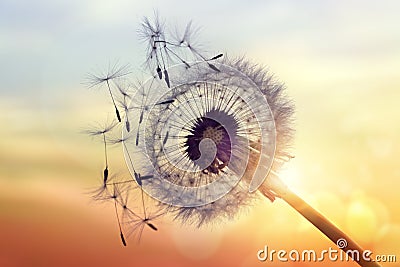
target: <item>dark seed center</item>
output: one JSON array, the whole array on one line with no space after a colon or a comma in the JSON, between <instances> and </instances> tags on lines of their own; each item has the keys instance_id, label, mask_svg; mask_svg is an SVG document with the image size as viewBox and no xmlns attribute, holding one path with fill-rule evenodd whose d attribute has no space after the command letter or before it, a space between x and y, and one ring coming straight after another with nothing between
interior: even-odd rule
<instances>
[{"instance_id":1,"label":"dark seed center","mask_svg":"<svg viewBox=\"0 0 400 267\"><path fill-rule=\"evenodd\" d=\"M232 138L225 127L218 121L208 117L199 117L196 121L190 131L192 133L186 137L188 138L185 143L186 150L185 150L189 158L196 164L196 160L198 160L201 156L200 146L200 142L205 139L208 139L215 143L216 150L215 157L211 164L202 172L207 173L217 173L221 170L228 165L229 161L231 155L232 143L230 138ZM205 153L213 153L209 150L203 151L201 152Z\"/></svg>"}]
</instances>

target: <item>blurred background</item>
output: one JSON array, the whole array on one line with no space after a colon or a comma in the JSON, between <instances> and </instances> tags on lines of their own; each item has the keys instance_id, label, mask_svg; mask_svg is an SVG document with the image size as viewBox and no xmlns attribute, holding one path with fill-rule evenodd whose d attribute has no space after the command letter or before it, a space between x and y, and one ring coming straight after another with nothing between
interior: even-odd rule
<instances>
[{"instance_id":1,"label":"blurred background","mask_svg":"<svg viewBox=\"0 0 400 267\"><path fill-rule=\"evenodd\" d=\"M212 53L222 52L234 56L244 56L266 67L286 84L288 94L295 102L297 107L295 126L297 132L294 145L295 157L282 172L282 177L293 190L328 217L364 247L376 254L395 254L400 262L400 165L397 156L400 151L400 72L400 2L394 1L197 1L79 0L61 1L39 0L35 1L1 0L0 8L0 266L252 266L357 266L353 263L259 262L255 253L266 245L271 249L309 249L322 250L334 245L283 201L270 202L262 200L232 221L199 229L179 225L167 218L158 224L159 232L145 230L139 246L129 240L126 249L121 245L112 205L96 205L86 192L99 184L103 165L102 145L81 133L91 122L103 122L114 115L106 92L86 88L82 83L88 72L106 69L110 62L131 63L134 77L147 77L142 70L144 45L138 38L137 30L143 16L152 16L155 8L169 25L184 25L191 20L200 28L200 37L206 49ZM114 166L124 166L121 149L115 148L111 153ZM400 263L389 263L384 266L400 266Z\"/></svg>"}]
</instances>

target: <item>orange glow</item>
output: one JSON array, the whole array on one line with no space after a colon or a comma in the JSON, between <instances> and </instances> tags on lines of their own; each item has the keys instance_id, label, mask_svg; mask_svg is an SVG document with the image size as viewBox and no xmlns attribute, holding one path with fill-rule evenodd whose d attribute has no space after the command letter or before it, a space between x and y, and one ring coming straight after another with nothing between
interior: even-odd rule
<instances>
[{"instance_id":1,"label":"orange glow","mask_svg":"<svg viewBox=\"0 0 400 267\"><path fill-rule=\"evenodd\" d=\"M140 245L128 238L128 247L122 247L112 206L93 203L87 192L97 184L103 167L102 145L80 133L92 121L103 122L112 110L102 94L83 87L79 78L67 76L84 61L108 60L120 56L119 43L136 43L137 39L120 40L118 33L100 48L84 45L95 24L108 31L125 11L132 17L151 14L152 9L146 9L147 14L129 14L138 8L143 12L146 1L134 1L130 8L117 4L102 4L98 1L79 11L92 19L86 24L79 20L71 22L64 28L51 31L48 37L42 37L41 27L34 38L11 29L11 37L16 36L18 48L29 47L21 57L28 57L41 49L52 58L30 61L32 70L45 62L52 71L60 68L61 78L47 70L35 77L41 81L26 92L21 93L8 84L0 87L0 267L51 266L63 267L180 266L357 266L350 262L290 263L258 261L256 253L266 245L276 250L307 249L323 250L335 246L314 227L279 198L273 204L263 198L252 207L246 208L235 219L196 230L167 218L159 222L157 232L145 228ZM397 11L394 22L389 19L396 8L383 7L380 1L332 3L327 7L320 1L298 4L285 2L267 5L257 1L233 1L227 6L212 1L173 8L167 0L160 4L162 16L174 18L181 16L185 9L191 10L184 18L196 17L196 24L203 26L203 34L213 50L227 51L248 57L269 67L279 80L285 82L288 94L296 104L295 127L297 132L293 146L294 159L284 167L282 178L292 189L357 241L363 247L372 250L374 254L397 254L397 263L389 263L385 266L400 266L400 166L399 162L400 142L400 79L400 31ZM110 150L113 172L125 168L122 152L118 147ZM0 52L2 57L16 47L6 42L0 28ZM70 52L62 60L57 57L62 45L57 42L66 42L64 50ZM17 76L22 65L14 70L15 76L29 84L28 78ZM122 36L134 35L134 25L123 25L131 31ZM71 45L74 35L82 36L79 44ZM130 60L137 60L133 52L122 55ZM100 55L90 57L84 58L91 51ZM112 45L116 46L114 55L109 49Z\"/></svg>"}]
</instances>

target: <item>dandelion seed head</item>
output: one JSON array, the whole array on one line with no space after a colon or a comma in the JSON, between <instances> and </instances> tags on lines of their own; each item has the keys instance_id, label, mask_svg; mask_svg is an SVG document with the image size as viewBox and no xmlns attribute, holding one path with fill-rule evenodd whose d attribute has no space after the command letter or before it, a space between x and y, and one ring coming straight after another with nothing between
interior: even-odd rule
<instances>
[{"instance_id":1,"label":"dandelion seed head","mask_svg":"<svg viewBox=\"0 0 400 267\"><path fill-rule=\"evenodd\" d=\"M177 207L173 209L177 219L200 225L214 220L218 217L231 217L257 196L248 192L252 185L256 189L260 187L271 172L277 170L283 160L287 160L291 128L292 104L285 99L283 92L284 87L273 79L268 73L242 59L233 60L226 58L220 63L215 63L218 72L211 68L206 63L196 64L188 70L184 64L168 69L172 80L171 88L154 78L145 84L147 110L132 108L131 125L136 125L136 135L141 137L137 143L128 145L126 152L132 152L140 163L138 168L140 173L150 175L154 178L142 182L144 190L159 201ZM139 112L144 116L140 123L137 119ZM263 190L268 191L264 185Z\"/></svg>"},{"instance_id":2,"label":"dandelion seed head","mask_svg":"<svg viewBox=\"0 0 400 267\"><path fill-rule=\"evenodd\" d=\"M284 86L263 68L242 58L232 59L223 54L206 55L192 42L198 37L190 22L183 31L172 36L166 31L165 23L155 14L154 22L143 18L140 34L147 46L146 65L152 76L145 82L137 82L134 92L118 80L126 75L126 68L113 68L105 75L92 77L92 85L106 82L117 113L118 121L122 122L116 102L123 112L122 136L106 140L111 144L122 144L125 158L131 177L127 186L122 188L116 181L97 195L102 195L106 191L120 207L123 228L127 235L135 235L139 239L145 227L155 231L159 228L151 221L169 212L179 222L200 225L232 218L259 196L258 191L273 201L276 196L265 181L276 174L282 164L291 158L290 147L293 134L293 104L285 95ZM158 201L158 212L151 213L146 210L144 193ZM132 198L141 201L141 212L131 207ZM109 82L111 78L116 89L115 101ZM103 134L100 130L90 134ZM118 210L116 206L116 213L119 221ZM111 132L114 126L106 130ZM131 194L136 197L127 198Z\"/></svg>"}]
</instances>

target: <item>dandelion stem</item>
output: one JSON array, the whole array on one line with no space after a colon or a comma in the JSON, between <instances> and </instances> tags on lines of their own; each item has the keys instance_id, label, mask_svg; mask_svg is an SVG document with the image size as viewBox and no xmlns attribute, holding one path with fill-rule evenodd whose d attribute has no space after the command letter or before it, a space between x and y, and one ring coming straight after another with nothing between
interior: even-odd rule
<instances>
[{"instance_id":1,"label":"dandelion stem","mask_svg":"<svg viewBox=\"0 0 400 267\"><path fill-rule=\"evenodd\" d=\"M360 266L365 267L379 267L380 265L373 261L368 261L363 258L370 255L363 254L364 250L352 239L342 231L327 218L312 207L296 194L292 191L276 176L270 177L272 181L267 181L271 190L278 194L280 198L281 198L297 211L323 233L327 237L334 243L338 245L337 243L339 239L344 239L347 241L347 245L343 247L337 246L345 252L349 251L349 253L350 257L357 256L350 252L351 251L358 251L359 259L353 258Z\"/></svg>"}]
</instances>

